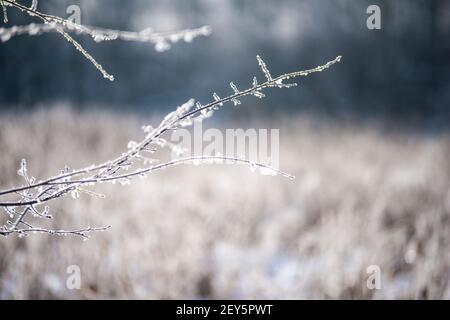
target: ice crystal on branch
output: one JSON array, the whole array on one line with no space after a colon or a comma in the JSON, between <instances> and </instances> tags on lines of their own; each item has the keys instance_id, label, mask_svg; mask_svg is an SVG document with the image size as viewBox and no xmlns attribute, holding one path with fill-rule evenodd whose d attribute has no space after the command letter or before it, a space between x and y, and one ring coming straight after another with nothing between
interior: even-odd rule
<instances>
[{"instance_id":1,"label":"ice crystal on branch","mask_svg":"<svg viewBox=\"0 0 450 320\"><path fill-rule=\"evenodd\" d=\"M36 9L37 11L38 1L39 0L32 0L32 5L31 3L30 9L35 11Z\"/></svg>"},{"instance_id":2,"label":"ice crystal on branch","mask_svg":"<svg viewBox=\"0 0 450 320\"><path fill-rule=\"evenodd\" d=\"M268 69L266 64L263 60L259 55L255 56L257 57L258 63L262 70L268 82L272 81L272 77Z\"/></svg>"},{"instance_id":3,"label":"ice crystal on branch","mask_svg":"<svg viewBox=\"0 0 450 320\"><path fill-rule=\"evenodd\" d=\"M4 2L2 1L4 0L0 0L0 4L2 8L3 15L3 19L4 23L7 23L8 21L7 10Z\"/></svg>"}]
</instances>

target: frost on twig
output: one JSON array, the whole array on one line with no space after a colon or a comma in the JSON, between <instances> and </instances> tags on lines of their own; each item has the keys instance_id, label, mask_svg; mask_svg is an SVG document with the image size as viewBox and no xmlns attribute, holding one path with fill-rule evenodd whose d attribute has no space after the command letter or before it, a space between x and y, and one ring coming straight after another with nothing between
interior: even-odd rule
<instances>
[{"instance_id":1,"label":"frost on twig","mask_svg":"<svg viewBox=\"0 0 450 320\"><path fill-rule=\"evenodd\" d=\"M38 4L38 0L32 0L32 5L31 3L30 9L36 11L37 9Z\"/></svg>"},{"instance_id":2,"label":"frost on twig","mask_svg":"<svg viewBox=\"0 0 450 320\"><path fill-rule=\"evenodd\" d=\"M268 81L272 81L272 77L268 69L266 64L259 55L256 55L258 63L262 70L267 80Z\"/></svg>"},{"instance_id":3,"label":"frost on twig","mask_svg":"<svg viewBox=\"0 0 450 320\"><path fill-rule=\"evenodd\" d=\"M3 18L4 23L7 23L8 22L8 18L7 11L5 4L3 1L4 0L0 0L0 4L2 8Z\"/></svg>"},{"instance_id":4,"label":"frost on twig","mask_svg":"<svg viewBox=\"0 0 450 320\"><path fill-rule=\"evenodd\" d=\"M188 43L201 36L207 36L211 34L211 29L208 25L197 28L166 32L157 32L150 28L145 29L137 32L125 31L101 28L89 26L79 25L67 21L62 27L66 32L81 35L89 35L96 42L119 40L127 41L144 42L153 44L156 51L163 52L170 49L172 44L183 41ZM8 28L0 28L0 41L5 42L16 36L24 35L35 36L50 32L57 32L57 24L41 24L31 23L31 24L20 26L15 26Z\"/></svg>"},{"instance_id":5,"label":"frost on twig","mask_svg":"<svg viewBox=\"0 0 450 320\"><path fill-rule=\"evenodd\" d=\"M122 185L128 184L137 177L143 178L148 174L159 170L177 165L186 164L215 163L230 162L249 166L252 171L258 170L263 174L278 175L292 179L292 175L267 165L239 158L220 156L202 156L181 158L176 160L158 162L154 159L149 159L147 155L152 154L159 148L168 147L178 152L183 153L179 145L170 143L164 139L164 134L176 129L192 125L193 121L201 121L212 116L214 112L229 102L235 105L240 104L241 99L246 96L264 97L264 90L270 88L290 88L296 83L285 83L285 81L325 70L341 60L339 56L325 64L312 69L284 74L277 77L272 77L264 61L258 55L257 60L267 81L259 83L255 76L251 85L245 89L239 89L232 81L230 85L232 92L229 96L221 97L214 92L212 101L203 104L192 99L178 107L175 111L167 114L157 127L143 126L144 136L140 142L130 141L127 151L115 159L99 164L77 170L73 170L66 167L57 175L43 180L38 180L29 174L26 161L22 160L18 173L24 181L24 185L0 192L0 204L7 219L7 223L0 227L0 235L6 236L13 234L24 236L33 233L45 233L57 235L76 235L86 238L89 231L100 231L109 228L86 228L72 231L58 230L48 230L44 228L34 226L28 218L51 219L49 204L52 200L70 195L76 200L82 193L92 196L104 197L89 189L100 183L118 183Z\"/></svg>"},{"instance_id":6,"label":"frost on twig","mask_svg":"<svg viewBox=\"0 0 450 320\"><path fill-rule=\"evenodd\" d=\"M21 4L15 0L0 0L3 11L4 19L5 24L8 20L6 6L11 6L18 9L32 17L40 19L43 23L32 23L28 25L20 26L15 26L8 28L0 28L0 41L5 42L18 35L29 35L34 36L49 32L55 32L59 33L83 55L88 60L100 71L104 78L113 81L115 77L108 73L69 33L84 34L91 36L95 42L118 40L143 42L152 43L157 51L162 52L170 49L172 44L181 41L190 42L197 37L210 35L211 31L210 26L203 26L199 28L182 30L169 32L155 32L150 28L137 32L124 31L87 26L78 24L56 16L46 14L37 10L38 0L33 0L30 7Z\"/></svg>"}]
</instances>

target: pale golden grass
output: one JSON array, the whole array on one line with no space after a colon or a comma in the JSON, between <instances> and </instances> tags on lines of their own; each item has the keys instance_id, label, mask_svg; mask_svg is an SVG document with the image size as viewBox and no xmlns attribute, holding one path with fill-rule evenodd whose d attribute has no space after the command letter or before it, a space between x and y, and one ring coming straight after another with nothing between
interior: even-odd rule
<instances>
[{"instance_id":1,"label":"pale golden grass","mask_svg":"<svg viewBox=\"0 0 450 320\"><path fill-rule=\"evenodd\" d=\"M282 169L296 175L296 181L251 173L247 167L211 165L174 167L133 181L130 186L102 185L94 190L107 194L106 200L83 196L77 200L66 198L52 202L53 226L66 228L113 225L107 232L93 234L88 242L78 238L35 235L20 239L12 236L0 239L0 298L286 298L450 298L449 272L450 268L450 139L447 135L434 136L410 132L388 134L379 129L353 125L326 124L304 117L254 121L262 128L280 128L280 156ZM104 161L123 152L128 141L141 137L140 126L152 120L136 116L112 114L100 111L77 113L63 107L19 115L0 114L0 190L22 183L16 173L21 158L28 158L30 173L40 178L57 173L66 163L75 168ZM366 267L379 264L382 272L382 290L371 291L366 288ZM73 264L81 266L82 290L66 290L66 267Z\"/></svg>"}]
</instances>

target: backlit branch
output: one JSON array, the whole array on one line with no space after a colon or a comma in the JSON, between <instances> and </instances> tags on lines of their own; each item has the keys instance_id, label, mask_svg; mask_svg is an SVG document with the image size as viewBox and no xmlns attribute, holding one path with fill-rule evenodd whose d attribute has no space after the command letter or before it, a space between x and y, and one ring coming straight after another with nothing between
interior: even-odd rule
<instances>
[{"instance_id":1,"label":"backlit branch","mask_svg":"<svg viewBox=\"0 0 450 320\"><path fill-rule=\"evenodd\" d=\"M146 174L176 165L190 163L232 162L249 166L253 171L258 169L264 174L280 175L293 180L293 176L267 165L239 158L220 156L208 156L190 157L149 165L147 155L155 152L158 148L165 147L176 149L180 147L165 140L164 134L178 128L191 126L196 121L203 121L228 102L236 106L241 104L241 99L246 96L254 96L262 99L265 95L264 90L268 88L292 88L296 83L285 83L289 80L325 70L341 60L339 56L325 64L312 69L284 74L276 77L272 77L267 66L261 58L256 56L266 81L259 83L255 76L249 88L241 90L231 81L230 86L233 93L223 98L213 92L213 100L203 105L191 99L166 116L157 127L143 126L145 137L139 142L130 141L127 151L115 159L96 165L77 170L72 170L66 167L58 175L39 181L28 173L26 160L22 161L18 173L24 180L25 185L0 192L0 204L8 218L7 223L0 228L0 235L18 234L22 236L36 232L46 232L52 234L77 235L85 237L89 231L103 230L107 228L88 228L74 231L50 230L34 226L29 222L28 217L50 219L48 203L52 200L71 194L74 199L78 198L82 192L92 196L104 197L88 189L100 183L119 183L123 185L131 183L132 179L139 177L143 178Z\"/></svg>"},{"instance_id":2,"label":"backlit branch","mask_svg":"<svg viewBox=\"0 0 450 320\"><path fill-rule=\"evenodd\" d=\"M103 77L113 82L114 76L108 73L69 33L84 34L91 36L95 42L118 40L143 42L152 43L157 51L162 52L171 48L171 44L181 41L190 42L194 39L201 36L207 36L212 32L209 26L203 26L199 28L182 30L169 32L155 32L150 28L137 32L124 31L87 26L75 23L57 16L46 14L37 10L38 0L33 0L32 5L28 7L14 0L0 0L3 12L5 24L8 20L7 11L7 6L11 6L32 17L40 19L43 23L32 23L28 25L20 26L15 26L8 28L0 28L0 40L4 42L9 40L13 37L20 35L29 35L34 36L49 32L55 32L59 33L80 52L87 59L100 71Z\"/></svg>"}]
</instances>

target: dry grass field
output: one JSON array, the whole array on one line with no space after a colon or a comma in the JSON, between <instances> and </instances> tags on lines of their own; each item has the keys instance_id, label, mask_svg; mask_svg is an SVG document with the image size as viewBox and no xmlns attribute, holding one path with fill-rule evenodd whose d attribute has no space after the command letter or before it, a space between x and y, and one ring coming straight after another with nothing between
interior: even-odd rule
<instances>
[{"instance_id":1,"label":"dry grass field","mask_svg":"<svg viewBox=\"0 0 450 320\"><path fill-rule=\"evenodd\" d=\"M9 237L0 239L0 299L50 298L111 299L134 298L234 298L314 299L323 298L381 299L406 298L450 298L450 136L407 132L390 132L372 127L326 123L299 116L258 122L262 128L280 128L280 168L297 176L296 181L252 173L247 167L226 165L178 166L135 180L129 186L101 185L94 190L107 194L106 200L83 196L76 200L68 197L52 202L53 226L68 228L111 225L111 230L93 234L87 242L75 237L54 237L46 235L31 235L25 238ZM141 125L157 121L136 116L110 113L104 111L76 112L66 108L54 108L24 114L0 114L0 190L22 183L16 173L21 158L28 158L30 173L40 178L57 173L66 163L75 168L105 161L121 153L129 140L139 138ZM66 271L68 265L81 266L82 290L67 290ZM372 264L381 268L382 289L377 290L366 289L367 269Z\"/></svg>"}]
</instances>

